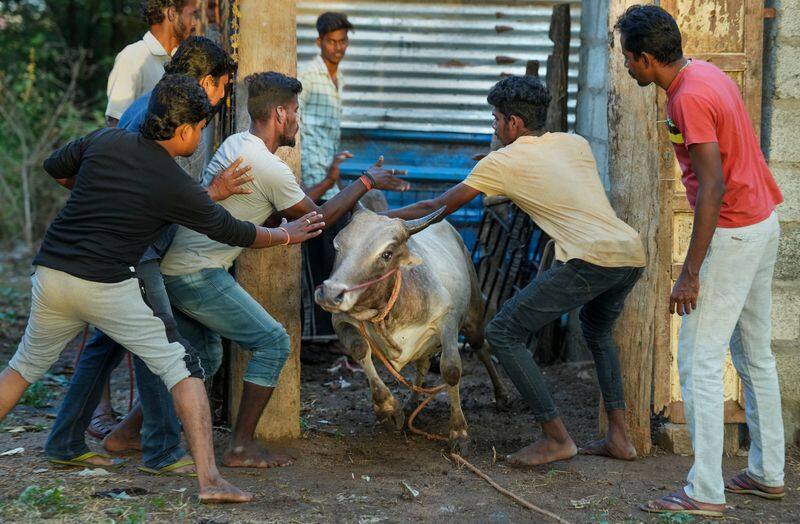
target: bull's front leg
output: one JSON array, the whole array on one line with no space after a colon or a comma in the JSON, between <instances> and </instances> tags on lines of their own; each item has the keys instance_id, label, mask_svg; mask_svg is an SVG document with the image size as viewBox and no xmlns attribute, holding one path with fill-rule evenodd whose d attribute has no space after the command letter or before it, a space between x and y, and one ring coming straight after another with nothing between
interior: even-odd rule
<instances>
[{"instance_id":1,"label":"bull's front leg","mask_svg":"<svg viewBox=\"0 0 800 524\"><path fill-rule=\"evenodd\" d=\"M364 371L369 383L372 396L373 406L377 419L381 422L396 430L402 430L405 422L405 416L400 404L379 376L374 366L370 348L366 341L358 330L352 325L348 323L338 323L334 319L334 327L341 342L350 356L359 363Z\"/></svg>"},{"instance_id":2,"label":"bull's front leg","mask_svg":"<svg viewBox=\"0 0 800 524\"><path fill-rule=\"evenodd\" d=\"M441 332L441 340L442 352L440 364L441 376L448 385L451 413L449 431L449 441L451 449L460 453L466 453L469 445L468 426L462 410L460 396L460 382L462 371L462 363L458 348L458 327L457 322L454 318L444 320Z\"/></svg>"}]
</instances>

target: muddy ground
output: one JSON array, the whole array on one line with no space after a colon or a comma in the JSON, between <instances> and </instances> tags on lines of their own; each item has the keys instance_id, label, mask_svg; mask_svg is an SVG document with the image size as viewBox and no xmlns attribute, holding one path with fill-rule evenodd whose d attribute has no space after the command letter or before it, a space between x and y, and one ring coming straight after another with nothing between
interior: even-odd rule
<instances>
[{"instance_id":1,"label":"muddy ground","mask_svg":"<svg viewBox=\"0 0 800 524\"><path fill-rule=\"evenodd\" d=\"M138 455L128 455L125 468L104 476L83 476L81 470L57 469L47 462L41 450L66 383L74 344L37 389L0 425L0 452L22 447L23 453L0 457L0 521L134 522L155 521L221 523L226 522L546 522L550 521L515 504L468 471L450 462L443 444L388 430L374 422L365 376L342 365L341 355L327 347L304 347L302 437L281 447L298 459L294 465L274 471L222 469L224 475L256 496L252 503L234 506L203 506L196 502L196 487L191 480L153 477L137 472ZM496 412L488 380L476 356L466 354L462 397L474 444L468 458L503 487L571 522L691 522L692 518L656 518L635 509L638 504L681 486L691 459L667 454L656 449L653 455L630 464L587 456L525 471L509 468L495 459L528 443L537 433L530 414L516 396L509 413ZM544 372L570 431L579 444L596 436L598 395L590 364L562 364L548 367ZM27 258L0 261L0 362L5 363L14 350L26 318L28 297ZM789 449L787 469L787 498L780 503L732 495L727 520L746 522L800 522L800 452ZM449 414L446 395L435 399L418 419L418 428L439 432L445 431ZM114 403L121 412L127 408L127 369L122 365L114 379ZM94 497L95 493L119 488L135 494L138 488L147 493L122 500ZM747 465L745 456L725 458L725 472L731 474ZM224 428L215 431L218 450L225 444L229 434ZM407 394L387 378L387 384L404 399ZM416 498L409 496L403 482L420 493ZM430 373L428 383L438 383L440 377ZM95 440L89 446L101 449Z\"/></svg>"}]
</instances>

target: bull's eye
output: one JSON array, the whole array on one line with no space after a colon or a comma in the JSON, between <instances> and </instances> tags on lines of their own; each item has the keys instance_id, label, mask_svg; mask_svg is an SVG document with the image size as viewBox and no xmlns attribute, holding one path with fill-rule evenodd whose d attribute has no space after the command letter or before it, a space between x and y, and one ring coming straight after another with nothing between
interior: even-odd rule
<instances>
[{"instance_id":1,"label":"bull's eye","mask_svg":"<svg viewBox=\"0 0 800 524\"><path fill-rule=\"evenodd\" d=\"M388 261L392 259L393 253L390 251L386 251L382 253L381 257L384 261Z\"/></svg>"}]
</instances>

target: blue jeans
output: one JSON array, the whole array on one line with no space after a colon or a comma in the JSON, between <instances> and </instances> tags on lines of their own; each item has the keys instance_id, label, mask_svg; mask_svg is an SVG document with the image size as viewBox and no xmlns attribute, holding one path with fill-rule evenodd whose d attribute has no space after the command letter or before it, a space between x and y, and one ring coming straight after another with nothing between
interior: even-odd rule
<instances>
[{"instance_id":1,"label":"blue jeans","mask_svg":"<svg viewBox=\"0 0 800 524\"><path fill-rule=\"evenodd\" d=\"M125 354L126 349L98 330L96 334L83 350L66 395L59 409L56 420L45 445L45 453L49 457L65 460L71 459L89 451L85 439L85 431L100 400L104 385ZM143 412L143 424L141 432L143 464L148 467L157 469L178 461L186 454L181 444L181 427L176 414L171 396L161 379L150 370L138 356L133 358L139 397ZM145 298L156 316L163 320L167 330L175 329L175 323L157 261L147 261L137 266L136 273L144 289ZM195 358L186 360L190 370L199 366Z\"/></svg>"},{"instance_id":2,"label":"blue jeans","mask_svg":"<svg viewBox=\"0 0 800 524\"><path fill-rule=\"evenodd\" d=\"M172 305L184 315L177 318L179 329L197 350L201 361L209 377L216 371L222 358L220 336L236 342L242 348L253 352L243 380L264 387L274 387L290 351L290 339L284 327L268 314L261 305L246 292L226 270L215 268L179 276L165 276L164 281Z\"/></svg>"},{"instance_id":3,"label":"blue jeans","mask_svg":"<svg viewBox=\"0 0 800 524\"><path fill-rule=\"evenodd\" d=\"M622 311L626 297L642 273L642 268L623 267L619 268L605 268L574 258L547 271L506 302L486 328L486 337L492 349L533 413L536 421L545 422L558 417L558 411L548 391L541 373L528 347L529 337L553 320L574 309L583 306L580 315L583 335L595 361L598 380L606 409L624 409L625 405L618 353L612 337L613 326Z\"/></svg>"}]
</instances>

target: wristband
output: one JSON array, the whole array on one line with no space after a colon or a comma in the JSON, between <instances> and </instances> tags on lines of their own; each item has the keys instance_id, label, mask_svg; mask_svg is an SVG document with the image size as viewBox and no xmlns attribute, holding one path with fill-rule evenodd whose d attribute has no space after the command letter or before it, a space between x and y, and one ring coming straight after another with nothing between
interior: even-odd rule
<instances>
[{"instance_id":1,"label":"wristband","mask_svg":"<svg viewBox=\"0 0 800 524\"><path fill-rule=\"evenodd\" d=\"M363 183L367 190L367 191L371 190L374 186L374 180L371 175L370 175L365 172L365 174L361 176L359 180Z\"/></svg>"},{"instance_id":2,"label":"wristband","mask_svg":"<svg viewBox=\"0 0 800 524\"><path fill-rule=\"evenodd\" d=\"M287 239L285 243L280 245L285 245L283 246L290 244L291 240L290 235L287 229L283 227L281 227L277 228L285 232L287 236Z\"/></svg>"}]
</instances>

